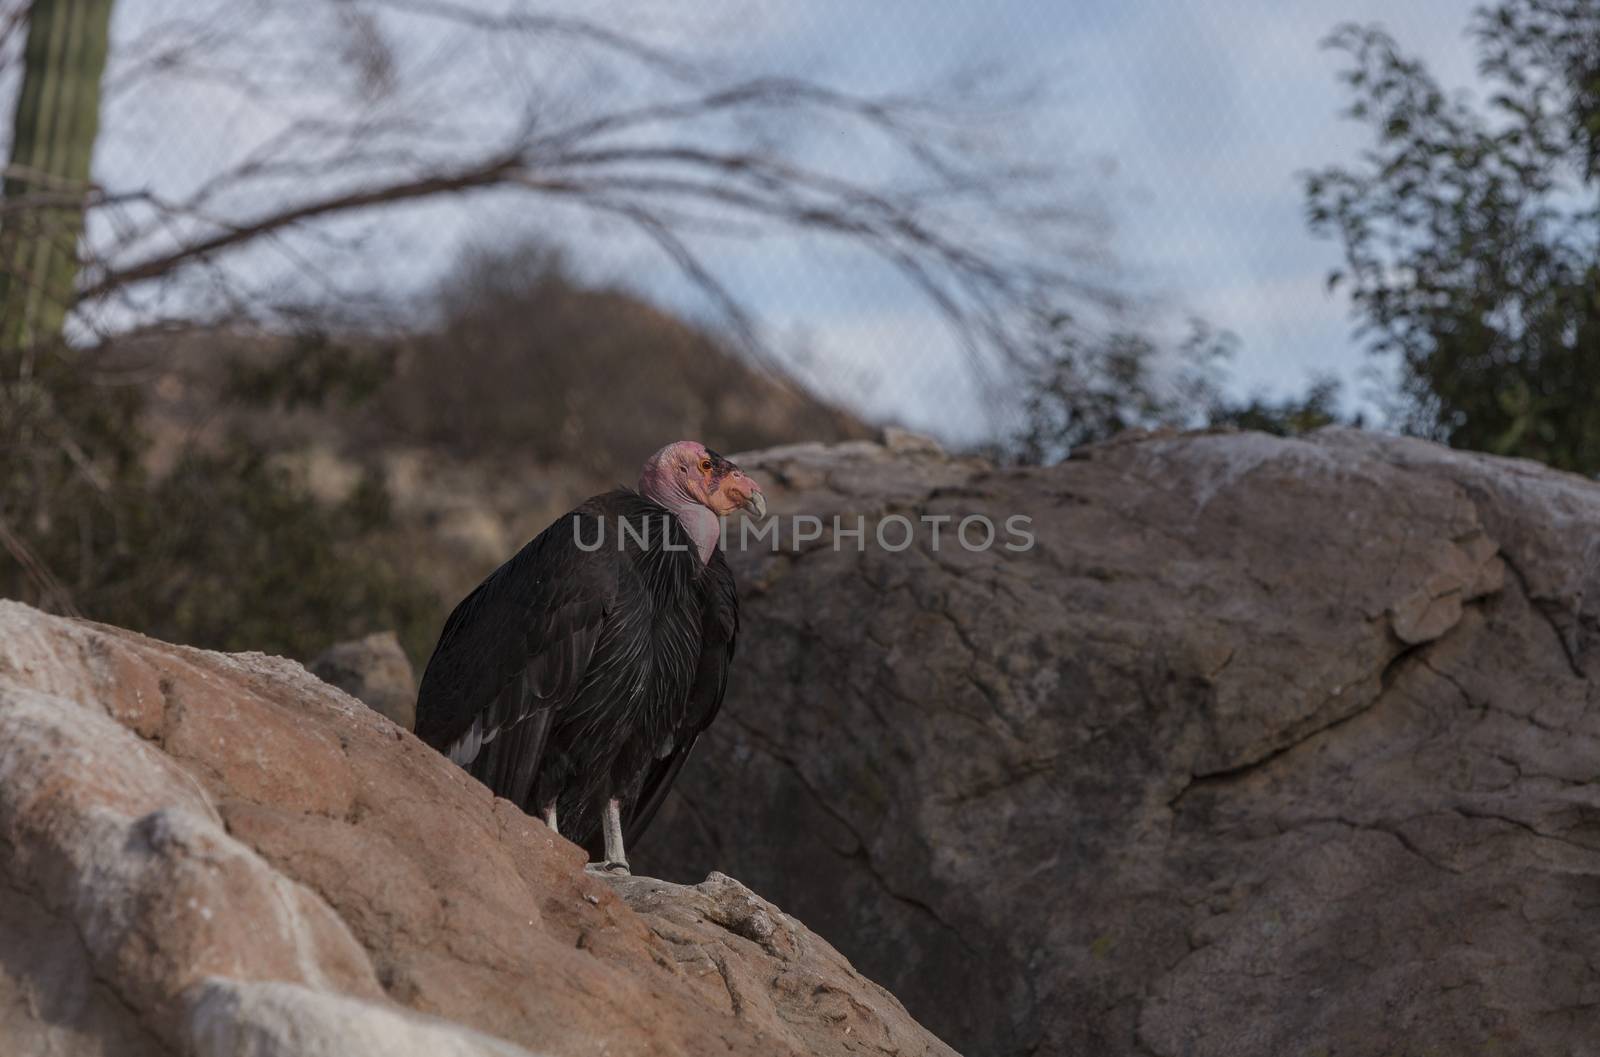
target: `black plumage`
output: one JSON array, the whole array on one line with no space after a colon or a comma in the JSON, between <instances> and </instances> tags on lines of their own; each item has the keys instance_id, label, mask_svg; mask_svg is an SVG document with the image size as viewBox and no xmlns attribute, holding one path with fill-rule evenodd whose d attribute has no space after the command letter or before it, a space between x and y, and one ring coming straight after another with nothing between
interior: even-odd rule
<instances>
[{"instance_id":1,"label":"black plumage","mask_svg":"<svg viewBox=\"0 0 1600 1057\"><path fill-rule=\"evenodd\" d=\"M596 847L604 805L619 799L623 839L630 844L645 830L700 736L716 715L724 694L738 627L738 599L732 573L720 550L713 548L705 560L673 512L635 491L620 489L592 498L547 528L482 582L452 611L426 669L419 693L416 734L487 785L531 813L556 812L563 836Z\"/></svg>"}]
</instances>

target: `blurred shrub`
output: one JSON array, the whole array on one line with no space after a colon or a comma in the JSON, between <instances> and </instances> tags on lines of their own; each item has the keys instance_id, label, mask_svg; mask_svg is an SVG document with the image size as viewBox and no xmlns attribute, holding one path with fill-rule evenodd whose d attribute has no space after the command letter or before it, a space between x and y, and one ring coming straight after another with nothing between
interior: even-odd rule
<instances>
[{"instance_id":1,"label":"blurred shrub","mask_svg":"<svg viewBox=\"0 0 1600 1057\"><path fill-rule=\"evenodd\" d=\"M318 329L313 315L295 335L217 328L139 335L94 350L34 350L24 371L15 351L0 383L0 475L0 593L55 610L83 615L199 646L313 656L334 641L393 628L415 662L424 662L453 599L486 571L449 550L429 518L437 509L396 509L385 483L386 453L423 450L442 477L423 478L423 488L451 487L446 504L465 502L510 523L531 494L595 491L634 479L642 459L666 441L695 436L728 452L782 442L867 435L866 425L733 352L714 336L619 290L586 288L571 277L558 254L526 247L512 252L468 257L435 294L435 323L417 334L383 335ZM355 485L314 481L301 454L328 455ZM547 491L523 486L542 477L558 483Z\"/></svg>"},{"instance_id":2,"label":"blurred shrub","mask_svg":"<svg viewBox=\"0 0 1600 1057\"><path fill-rule=\"evenodd\" d=\"M1342 387L1337 378L1321 377L1312 381L1305 391L1299 395L1276 399L1256 395L1242 402L1221 401L1212 405L1208 414L1208 425L1214 427L1225 426L1286 436L1294 436L1335 424L1359 427L1365 424L1362 416L1348 417L1342 414L1339 406Z\"/></svg>"},{"instance_id":3,"label":"blurred shrub","mask_svg":"<svg viewBox=\"0 0 1600 1057\"><path fill-rule=\"evenodd\" d=\"M0 470L6 487L0 498L0 594L46 608L134 628L170 640L212 648L261 650L306 658L336 640L377 629L396 628L416 650L432 635L437 600L408 581L373 543L390 523L386 495L378 478L366 479L344 504L320 504L293 474L274 463L266 452L233 438L217 448L186 444L169 470L153 474L147 464L143 390L121 378L108 351L56 348L28 350L26 371L16 350L8 353L0 395Z\"/></svg>"},{"instance_id":4,"label":"blurred shrub","mask_svg":"<svg viewBox=\"0 0 1600 1057\"><path fill-rule=\"evenodd\" d=\"M257 650L308 659L333 642L382 629L395 629L415 656L431 649L438 601L402 572L374 542L389 523L388 501L381 480L368 476L343 503L322 504L311 497L288 470L276 465L261 451L232 442L219 452L189 451L170 472L129 496L121 512L121 537L103 565L100 581L81 597L79 605L98 619L139 629L160 638L229 650Z\"/></svg>"},{"instance_id":5,"label":"blurred shrub","mask_svg":"<svg viewBox=\"0 0 1600 1057\"><path fill-rule=\"evenodd\" d=\"M394 377L364 414L360 430L375 442L420 443L460 456L575 465L607 482L633 482L642 459L668 441L693 437L728 452L802 440L826 440L868 435L867 427L851 415L818 399L777 373L758 368L710 331L687 323L622 290L585 287L571 276L558 252L525 245L512 251L468 255L437 294L438 326L399 347Z\"/></svg>"},{"instance_id":6,"label":"blurred shrub","mask_svg":"<svg viewBox=\"0 0 1600 1057\"><path fill-rule=\"evenodd\" d=\"M394 372L394 350L385 347L369 348L360 342L338 342L323 332L314 330L298 333L283 351L264 356L229 354L219 360L224 374L217 396L219 406L239 405L292 411L302 408L320 409L329 406L341 411L353 410L368 401L392 379Z\"/></svg>"},{"instance_id":7,"label":"blurred shrub","mask_svg":"<svg viewBox=\"0 0 1600 1057\"><path fill-rule=\"evenodd\" d=\"M1188 336L1172 348L1139 331L1116 331L1104 336L1084 333L1066 316L1043 320L1032 361L1024 366L1023 426L994 452L1000 457L1030 463L1049 463L1068 456L1073 448L1101 441L1127 430L1184 429L1228 427L1290 436L1338 423L1360 427L1363 419L1342 417L1339 407L1341 386L1335 378L1316 379L1302 395L1279 399L1256 395L1242 401L1227 394L1226 366L1235 349L1234 337L1193 319Z\"/></svg>"}]
</instances>

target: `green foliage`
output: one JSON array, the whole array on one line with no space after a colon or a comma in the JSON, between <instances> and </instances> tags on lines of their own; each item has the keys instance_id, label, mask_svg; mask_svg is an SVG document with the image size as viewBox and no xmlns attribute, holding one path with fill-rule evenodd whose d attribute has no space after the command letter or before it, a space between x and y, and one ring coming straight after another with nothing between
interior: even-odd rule
<instances>
[{"instance_id":1,"label":"green foliage","mask_svg":"<svg viewBox=\"0 0 1600 1057\"><path fill-rule=\"evenodd\" d=\"M369 401L393 377L395 354L390 348L365 349L341 343L322 331L310 331L297 334L286 350L265 360L236 356L228 360L221 395L224 400L291 410L302 408L322 408L332 403L349 410Z\"/></svg>"},{"instance_id":2,"label":"green foliage","mask_svg":"<svg viewBox=\"0 0 1600 1057\"><path fill-rule=\"evenodd\" d=\"M34 359L35 370L25 384L17 382L17 352L7 354L0 390L0 522L0 595L209 648L263 650L307 659L334 641L382 629L397 629L413 657L425 656L435 634L439 601L391 562L382 543L390 522L387 493L377 476L368 476L343 503L325 504L314 498L292 472L257 447L234 440L216 447L187 446L171 469L156 476L146 468L147 442L140 432L142 402L136 387L108 384L95 353L56 348ZM294 392L287 382L270 391Z\"/></svg>"},{"instance_id":3,"label":"green foliage","mask_svg":"<svg viewBox=\"0 0 1600 1057\"><path fill-rule=\"evenodd\" d=\"M1026 425L1013 444L1015 456L1023 462L1046 463L1066 456L1072 449L1132 429L1193 428L1204 424L1207 409L1220 399L1219 366L1231 353L1232 336L1215 333L1199 321L1192 324L1191 335L1169 356L1146 334L1119 330L1102 339L1083 334L1071 318L1063 315L1042 321L1034 362L1029 369L1024 407Z\"/></svg>"},{"instance_id":4,"label":"green foliage","mask_svg":"<svg viewBox=\"0 0 1600 1057\"><path fill-rule=\"evenodd\" d=\"M1208 424L1213 427L1226 427L1263 432L1283 436L1294 436L1332 425L1344 425L1359 428L1365 424L1361 414L1349 419L1342 416L1339 407L1342 387L1336 378L1322 377L1313 381L1302 395L1276 400L1257 395L1241 403L1222 401L1211 406Z\"/></svg>"},{"instance_id":5,"label":"green foliage","mask_svg":"<svg viewBox=\"0 0 1600 1057\"><path fill-rule=\"evenodd\" d=\"M1342 76L1354 100L1347 113L1370 127L1374 142L1357 165L1327 167L1304 178L1311 229L1342 241L1346 266L1330 275L1330 284L1348 287L1372 351L1397 359L1403 383L1398 419L1406 430L1462 447L1528 457L1589 474L1600 472L1600 8L1590 0L1510 0L1479 11L1473 27L1482 71L1493 89L1482 107L1447 94L1380 29L1344 26L1329 41L1351 60Z\"/></svg>"},{"instance_id":6,"label":"green foliage","mask_svg":"<svg viewBox=\"0 0 1600 1057\"><path fill-rule=\"evenodd\" d=\"M130 498L123 514L123 534L99 581L81 603L99 619L138 628L161 638L229 650L251 649L309 659L332 642L382 628L395 628L416 657L432 646L436 601L389 565L371 542L388 521L387 501L380 481L371 476L343 503L322 505L309 497L290 473L257 451L239 444L214 453L189 452L171 472Z\"/></svg>"},{"instance_id":7,"label":"green foliage","mask_svg":"<svg viewBox=\"0 0 1600 1057\"><path fill-rule=\"evenodd\" d=\"M1332 377L1316 380L1304 395L1275 401L1260 394L1240 403L1226 393L1226 365L1233 353L1236 339L1195 319L1186 339L1170 350L1143 332L1120 331L1099 339L1084 335L1066 316L1046 320L1025 381L1024 426L997 455L1028 463L1048 463L1066 456L1074 448L1104 440L1126 430L1238 428L1291 436L1344 421L1339 414L1340 384ZM1359 417L1346 424L1362 425Z\"/></svg>"}]
</instances>

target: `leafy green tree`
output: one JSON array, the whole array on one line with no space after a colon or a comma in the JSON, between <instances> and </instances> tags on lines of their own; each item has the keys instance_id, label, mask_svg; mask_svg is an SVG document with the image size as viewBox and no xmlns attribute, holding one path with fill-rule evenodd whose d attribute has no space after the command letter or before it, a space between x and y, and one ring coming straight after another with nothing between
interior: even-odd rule
<instances>
[{"instance_id":1,"label":"leafy green tree","mask_svg":"<svg viewBox=\"0 0 1600 1057\"><path fill-rule=\"evenodd\" d=\"M1402 388L1396 410L1403 429L1460 447L1529 457L1590 475L1600 471L1600 6L1592 0L1507 0L1476 12L1471 30L1490 93L1481 103L1445 93L1421 62L1409 57L1379 28L1346 25L1328 40L1350 60L1341 76L1353 99L1347 115L1369 126L1374 142L1355 165L1329 166L1304 177L1311 230L1341 240L1346 264L1330 276L1330 284L1348 288L1371 351L1397 360Z\"/></svg>"}]
</instances>

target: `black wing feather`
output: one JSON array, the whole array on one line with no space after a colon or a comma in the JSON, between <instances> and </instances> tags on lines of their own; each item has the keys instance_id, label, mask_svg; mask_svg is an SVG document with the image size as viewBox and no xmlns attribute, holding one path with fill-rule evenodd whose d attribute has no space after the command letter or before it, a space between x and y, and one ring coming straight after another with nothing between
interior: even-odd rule
<instances>
[{"instance_id":1,"label":"black wing feather","mask_svg":"<svg viewBox=\"0 0 1600 1057\"><path fill-rule=\"evenodd\" d=\"M735 649L738 626L738 599L732 572L720 550L714 551L706 569L707 579L703 605L701 651L680 727L674 731L672 749L651 763L624 829L625 844L632 844L642 837L693 750L699 738L720 710Z\"/></svg>"},{"instance_id":2,"label":"black wing feather","mask_svg":"<svg viewBox=\"0 0 1600 1057\"><path fill-rule=\"evenodd\" d=\"M554 712L574 697L585 678L606 620L618 577L603 553L579 550L572 520L565 517L549 527L477 587L451 613L423 676L419 692L416 734L468 770L494 791L525 807L547 740ZM581 508L572 517L597 517ZM594 538L592 525L583 538Z\"/></svg>"},{"instance_id":3,"label":"black wing feather","mask_svg":"<svg viewBox=\"0 0 1600 1057\"><path fill-rule=\"evenodd\" d=\"M534 698L529 670L525 669L507 682L492 708L495 715L502 718L495 737L480 746L480 750L469 763L469 772L498 794L520 805L526 803L549 728L553 709L540 707Z\"/></svg>"}]
</instances>

